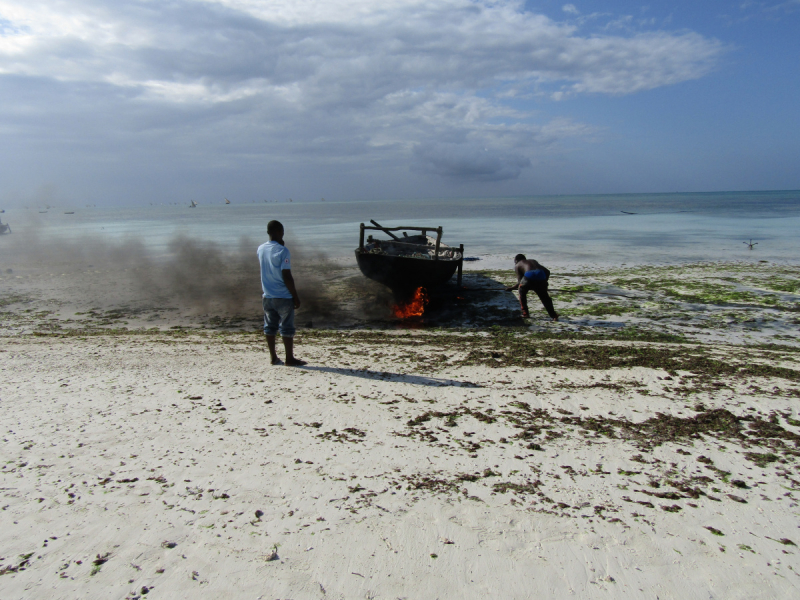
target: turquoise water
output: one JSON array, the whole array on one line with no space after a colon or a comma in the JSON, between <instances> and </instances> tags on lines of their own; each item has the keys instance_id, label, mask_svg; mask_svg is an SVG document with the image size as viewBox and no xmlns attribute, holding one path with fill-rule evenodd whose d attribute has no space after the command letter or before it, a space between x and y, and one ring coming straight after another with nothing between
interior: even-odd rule
<instances>
[{"instance_id":1,"label":"turquoise water","mask_svg":"<svg viewBox=\"0 0 800 600\"><path fill-rule=\"evenodd\" d=\"M679 263L688 261L758 259L794 263L800 255L800 191L758 192L529 197L492 199L447 199L341 202L308 202L185 206L149 206L118 208L50 208L45 215L32 208L9 210L1 218L12 225L15 245L37 238L104 238L110 242L139 239L157 256L165 251L169 241L180 235L213 242L227 248L238 247L243 237L257 244L266 239L266 222L277 218L285 224L287 245L335 257L349 257L358 242L358 224L374 219L387 226L413 225L444 226L444 242L455 245L464 243L466 256L501 257L523 252L555 264ZM744 243L751 239L758 243L751 252Z\"/></svg>"}]
</instances>

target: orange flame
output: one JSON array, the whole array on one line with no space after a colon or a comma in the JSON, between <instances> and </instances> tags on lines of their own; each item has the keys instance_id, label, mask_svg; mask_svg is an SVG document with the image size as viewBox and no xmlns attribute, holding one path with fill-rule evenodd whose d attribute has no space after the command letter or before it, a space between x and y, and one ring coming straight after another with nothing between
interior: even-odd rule
<instances>
[{"instance_id":1,"label":"orange flame","mask_svg":"<svg viewBox=\"0 0 800 600\"><path fill-rule=\"evenodd\" d=\"M396 305L392 308L395 317L402 319L421 316L423 315L425 308L429 301L426 291L423 287L418 287L410 299L403 303Z\"/></svg>"}]
</instances>

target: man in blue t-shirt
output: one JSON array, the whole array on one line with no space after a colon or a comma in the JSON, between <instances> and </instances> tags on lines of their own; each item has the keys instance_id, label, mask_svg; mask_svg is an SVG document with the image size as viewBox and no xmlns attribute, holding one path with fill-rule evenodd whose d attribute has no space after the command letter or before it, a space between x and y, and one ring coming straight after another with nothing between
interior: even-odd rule
<instances>
[{"instance_id":1,"label":"man in blue t-shirt","mask_svg":"<svg viewBox=\"0 0 800 600\"><path fill-rule=\"evenodd\" d=\"M549 315L554 321L558 321L559 316L554 309L552 300L548 293L548 283L550 271L533 259L527 259L523 254L519 254L514 257L515 267L515 273L519 282L514 286L506 288L508 292L519 288L519 296L523 318L529 317L527 298L527 292L532 291L537 294Z\"/></svg>"},{"instance_id":2,"label":"man in blue t-shirt","mask_svg":"<svg viewBox=\"0 0 800 600\"><path fill-rule=\"evenodd\" d=\"M259 257L262 289L262 302L264 313L264 329L271 358L271 364L276 365L284 364L276 354L276 333L280 331L286 355L285 364L289 366L300 366L307 363L293 356L293 338L295 333L294 312L301 304L291 272L290 252L284 245L283 237L284 231L283 225L278 221L272 219L267 226L270 241L259 246L257 253Z\"/></svg>"}]
</instances>

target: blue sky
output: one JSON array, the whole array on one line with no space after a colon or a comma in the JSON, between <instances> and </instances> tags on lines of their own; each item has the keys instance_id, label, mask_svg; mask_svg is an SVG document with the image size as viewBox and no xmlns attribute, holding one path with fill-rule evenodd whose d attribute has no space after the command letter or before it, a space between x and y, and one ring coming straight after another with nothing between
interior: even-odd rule
<instances>
[{"instance_id":1,"label":"blue sky","mask_svg":"<svg viewBox=\"0 0 800 600\"><path fill-rule=\"evenodd\" d=\"M800 0L669 2L410 0L165 0L109 1L0 0L0 206L58 202L65 205L234 200L347 199L737 190L800 188L800 123L796 107L800 93Z\"/></svg>"}]
</instances>

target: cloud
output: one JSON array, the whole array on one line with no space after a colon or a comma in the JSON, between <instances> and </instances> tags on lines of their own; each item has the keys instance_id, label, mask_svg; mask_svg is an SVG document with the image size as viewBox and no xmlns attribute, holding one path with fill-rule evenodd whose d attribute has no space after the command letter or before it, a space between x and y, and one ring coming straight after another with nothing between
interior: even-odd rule
<instances>
[{"instance_id":1,"label":"cloud","mask_svg":"<svg viewBox=\"0 0 800 600\"><path fill-rule=\"evenodd\" d=\"M475 144L433 143L419 144L414 149L415 162L412 168L416 170L455 179L481 181L500 181L518 178L523 168L531 166L530 159L514 153L493 151Z\"/></svg>"},{"instance_id":2,"label":"cloud","mask_svg":"<svg viewBox=\"0 0 800 600\"><path fill-rule=\"evenodd\" d=\"M551 122L537 102L586 94L625 95L702 77L714 68L725 47L721 42L690 32L643 31L582 34L574 27L525 10L523 2L512 0L327 0L173 0L166 3L143 0L110 3L99 0L0 0L0 89L0 131L13 131L34 156L41 133L47 129L50 141L107 159L125 148L125 158L158 156L181 165L247 169L266 162L305 160L341 165L361 159L396 164L427 164L426 170L449 178L484 179L515 177L542 145L540 133ZM491 147L490 158L474 149ZM563 11L579 14L571 3Z\"/></svg>"},{"instance_id":3,"label":"cloud","mask_svg":"<svg viewBox=\"0 0 800 600\"><path fill-rule=\"evenodd\" d=\"M580 13L580 12L574 4L566 4L562 6L563 13L564 12L570 14L577 15L581 14Z\"/></svg>"}]
</instances>

